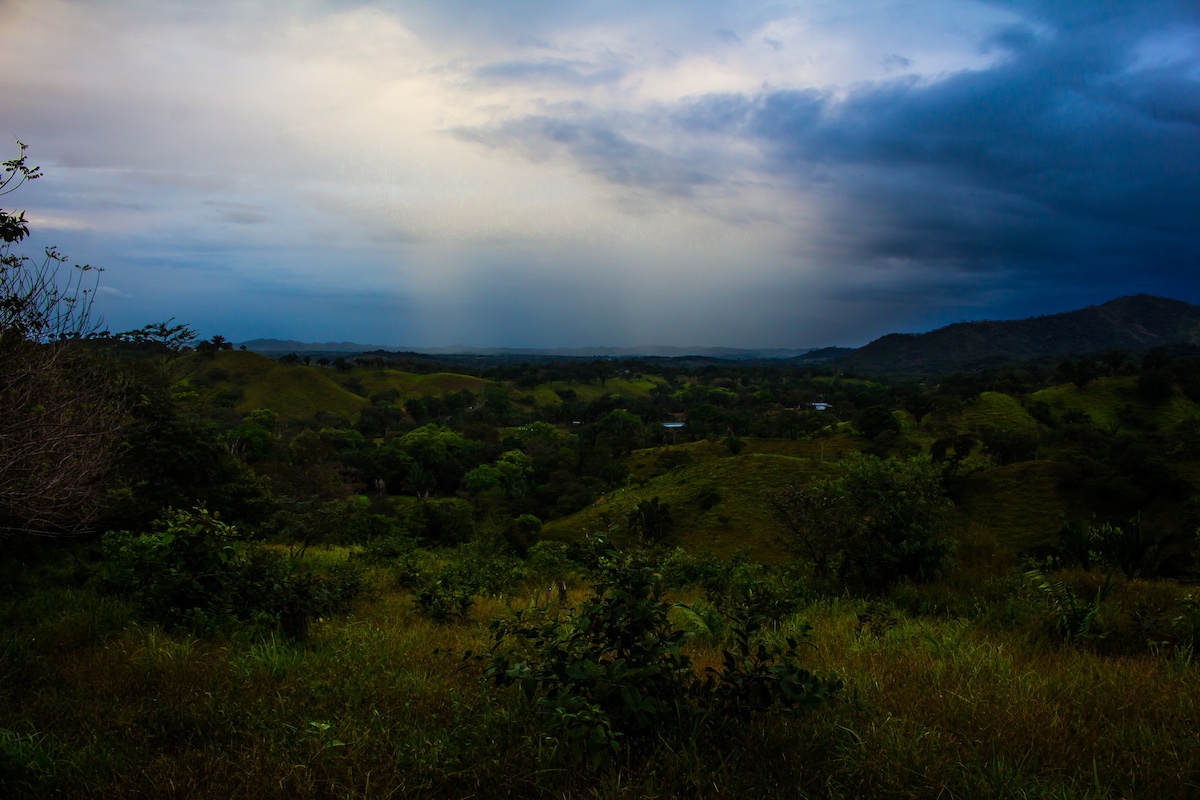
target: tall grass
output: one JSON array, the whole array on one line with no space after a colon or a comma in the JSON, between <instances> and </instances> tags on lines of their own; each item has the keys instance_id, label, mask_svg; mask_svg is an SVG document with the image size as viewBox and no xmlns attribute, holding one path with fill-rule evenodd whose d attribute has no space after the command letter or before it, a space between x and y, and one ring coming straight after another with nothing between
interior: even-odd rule
<instances>
[{"instance_id":1,"label":"tall grass","mask_svg":"<svg viewBox=\"0 0 1200 800\"><path fill-rule=\"evenodd\" d=\"M486 620L529 598L479 598L467 621L438 625L416 614L409 594L387 590L346 617L314 621L306 643L298 644L262 627L202 639L133 622L127 607L62 579L0 606L0 780L6 797L721 797L1185 797L1200 794L1200 686L1195 667L1176 650L1132 656L1107 656L1093 648L1063 646L1038 631L1039 597L1017 581L1010 600L1024 609L1003 623L986 613L915 616L895 609L890 625L862 626L865 602L838 598L813 601L766 635L784 637L804 620L813 626L810 667L838 672L847 690L834 706L796 720L749 719L718 737L666 737L624 750L612 767L595 773L550 757L527 708L515 693L485 689L477 668L460 655L486 645ZM718 663L719 645L698 637L690 647L699 669Z\"/></svg>"}]
</instances>

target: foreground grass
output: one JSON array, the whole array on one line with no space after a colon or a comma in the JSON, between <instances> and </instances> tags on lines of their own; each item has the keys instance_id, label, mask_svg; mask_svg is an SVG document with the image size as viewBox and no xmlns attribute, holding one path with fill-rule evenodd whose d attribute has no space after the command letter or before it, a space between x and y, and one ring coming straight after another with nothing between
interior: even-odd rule
<instances>
[{"instance_id":1,"label":"foreground grass","mask_svg":"<svg viewBox=\"0 0 1200 800\"><path fill-rule=\"evenodd\" d=\"M8 797L829 797L1188 797L1200 792L1200 682L1186 652L1119 658L1054 644L1023 626L950 618L896 618L872 631L859 631L862 601L826 600L811 605L771 635L783 635L804 619L814 625L810 667L839 672L848 688L836 705L799 720L753 719L709 737L680 735L627 744L614 766L593 773L559 753L515 695L486 688L461 653L487 645L486 619L507 612L505 599L480 600L468 622L439 626L414 614L409 596L385 589L347 618L314 621L308 643L295 644L254 626L203 639L134 622L127 607L63 580L41 580L0 606L0 744L8 755L1 774ZM719 647L697 640L693 654L700 666L717 663Z\"/></svg>"}]
</instances>

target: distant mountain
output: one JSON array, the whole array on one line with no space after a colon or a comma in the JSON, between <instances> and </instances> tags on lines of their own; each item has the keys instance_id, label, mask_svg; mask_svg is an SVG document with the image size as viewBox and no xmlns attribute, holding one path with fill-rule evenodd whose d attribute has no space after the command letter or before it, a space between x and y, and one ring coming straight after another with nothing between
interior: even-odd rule
<instances>
[{"instance_id":1,"label":"distant mountain","mask_svg":"<svg viewBox=\"0 0 1200 800\"><path fill-rule=\"evenodd\" d=\"M249 350L262 353L287 353L291 352L302 353L325 352L352 353L364 352L383 349L387 349L385 346L350 342L336 342L312 343L293 340L282 340L270 338L249 340L240 344Z\"/></svg>"},{"instance_id":2,"label":"distant mountain","mask_svg":"<svg viewBox=\"0 0 1200 800\"><path fill-rule=\"evenodd\" d=\"M814 365L827 363L848 355L854 352L854 348L844 347L832 346L811 350L793 358L792 360L802 365Z\"/></svg>"},{"instance_id":3,"label":"distant mountain","mask_svg":"<svg viewBox=\"0 0 1200 800\"><path fill-rule=\"evenodd\" d=\"M358 353L378 351L416 353L424 355L464 355L508 358L526 356L537 358L622 358L645 356L672 357L697 356L733 360L786 359L800 357L809 352L808 348L792 349L769 348L757 349L745 349L718 347L684 347L651 345L628 347L548 348L482 348L459 345L431 348L400 348L392 346L346 342L307 343L294 340L256 339L242 343L249 350L262 353L314 353L321 352Z\"/></svg>"},{"instance_id":4,"label":"distant mountain","mask_svg":"<svg viewBox=\"0 0 1200 800\"><path fill-rule=\"evenodd\" d=\"M1099 352L1112 348L1135 352L1170 344L1200 344L1200 307L1178 300L1140 294L1069 312L1017 320L957 323L923 334L888 334L836 360L837 364L865 374L885 376L942 374L1026 360L1040 356L1065 356Z\"/></svg>"}]
</instances>

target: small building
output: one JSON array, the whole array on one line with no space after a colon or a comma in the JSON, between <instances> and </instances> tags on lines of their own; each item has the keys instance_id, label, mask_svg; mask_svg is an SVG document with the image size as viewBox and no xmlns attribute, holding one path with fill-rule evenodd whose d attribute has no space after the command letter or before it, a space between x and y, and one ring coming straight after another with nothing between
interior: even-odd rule
<instances>
[{"instance_id":1,"label":"small building","mask_svg":"<svg viewBox=\"0 0 1200 800\"><path fill-rule=\"evenodd\" d=\"M817 402L809 403L808 406L810 409L818 411L824 411L832 409L832 404L825 402L821 401Z\"/></svg>"}]
</instances>

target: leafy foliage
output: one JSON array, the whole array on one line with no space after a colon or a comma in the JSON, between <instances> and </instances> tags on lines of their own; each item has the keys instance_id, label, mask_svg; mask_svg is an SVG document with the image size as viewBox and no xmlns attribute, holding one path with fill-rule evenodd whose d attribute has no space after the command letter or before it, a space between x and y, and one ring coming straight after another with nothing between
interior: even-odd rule
<instances>
[{"instance_id":1,"label":"leafy foliage","mask_svg":"<svg viewBox=\"0 0 1200 800\"><path fill-rule=\"evenodd\" d=\"M926 456L904 461L857 455L840 463L838 477L819 480L808 487L791 485L779 492L766 494L768 503L789 535L789 544L811 564L816 579L823 582L836 578L840 586L875 593L900 580L930 581L944 570L955 547L946 527L950 503L946 500L940 472Z\"/></svg>"},{"instance_id":2,"label":"leafy foliage","mask_svg":"<svg viewBox=\"0 0 1200 800\"><path fill-rule=\"evenodd\" d=\"M1098 589L1095 598L1089 602L1081 600L1061 579L1047 575L1035 567L1025 573L1026 579L1046 597L1051 610L1056 631L1067 642L1100 638L1104 634L1095 630L1096 619L1102 605L1114 588L1112 580L1113 572L1110 570L1103 585Z\"/></svg>"},{"instance_id":3,"label":"leafy foliage","mask_svg":"<svg viewBox=\"0 0 1200 800\"><path fill-rule=\"evenodd\" d=\"M204 508L189 511L169 509L148 533L110 532L103 538L103 561L98 578L103 590L126 597L135 603L144 617L168 625L189 625L206 629L230 619L249 619L260 613L277 615L292 607L305 614L326 614L340 610L365 587L361 573L349 564L330 577L306 574L289 567L284 558L243 539L235 529Z\"/></svg>"},{"instance_id":4,"label":"leafy foliage","mask_svg":"<svg viewBox=\"0 0 1200 800\"><path fill-rule=\"evenodd\" d=\"M708 600L723 613L737 617L760 617L764 622L779 623L793 613L808 593L795 574L796 570L790 565L767 565L751 562L745 550L728 559L717 558L711 554L691 555L677 548L662 561L661 570L665 584L673 589L694 586L703 589Z\"/></svg>"},{"instance_id":5,"label":"leafy foliage","mask_svg":"<svg viewBox=\"0 0 1200 800\"><path fill-rule=\"evenodd\" d=\"M675 606L664 598L661 577L641 558L609 551L600 558L600 577L587 598L570 610L534 607L493 623L493 650L485 655L487 679L499 685L517 685L541 718L547 734L572 758L598 765L618 754L623 739L655 736L669 738L734 722L755 711L795 715L825 704L842 687L837 677L822 678L799 666L799 639L790 636L783 645L770 645L755 638L762 618L742 618L731 625L734 647L724 652L722 666L699 677L683 647L694 634L673 627L668 615Z\"/></svg>"},{"instance_id":6,"label":"leafy foliage","mask_svg":"<svg viewBox=\"0 0 1200 800\"><path fill-rule=\"evenodd\" d=\"M627 518L628 529L633 532L651 542L661 542L668 536L674 526L670 511L669 505L660 501L660 497L654 497L637 503Z\"/></svg>"}]
</instances>

